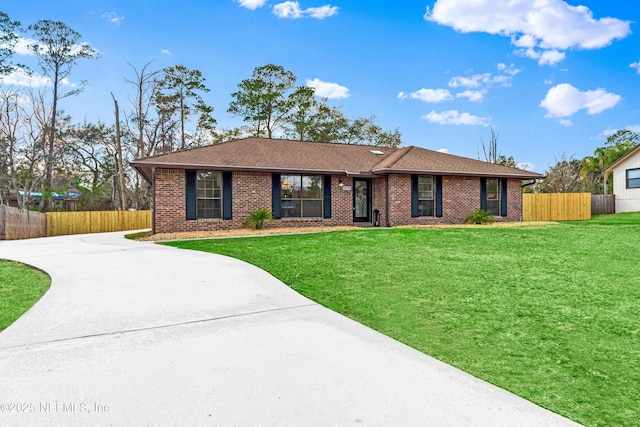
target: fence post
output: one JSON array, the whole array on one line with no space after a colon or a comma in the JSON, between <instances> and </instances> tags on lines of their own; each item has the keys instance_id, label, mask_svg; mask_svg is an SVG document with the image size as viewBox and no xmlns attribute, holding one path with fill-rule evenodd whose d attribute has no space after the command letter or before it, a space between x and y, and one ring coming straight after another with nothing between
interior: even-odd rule
<instances>
[{"instance_id":1,"label":"fence post","mask_svg":"<svg viewBox=\"0 0 640 427\"><path fill-rule=\"evenodd\" d=\"M4 205L0 205L0 240L5 240L6 234L6 212L5 207Z\"/></svg>"}]
</instances>

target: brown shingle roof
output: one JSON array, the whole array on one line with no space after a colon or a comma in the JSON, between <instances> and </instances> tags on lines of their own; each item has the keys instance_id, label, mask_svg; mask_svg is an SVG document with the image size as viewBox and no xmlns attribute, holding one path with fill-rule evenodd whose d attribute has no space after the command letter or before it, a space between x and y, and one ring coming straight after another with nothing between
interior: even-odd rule
<instances>
[{"instance_id":1,"label":"brown shingle roof","mask_svg":"<svg viewBox=\"0 0 640 427\"><path fill-rule=\"evenodd\" d=\"M392 173L426 173L435 174L513 177L524 179L540 178L543 176L536 173L437 152L413 146L397 149L381 147L259 138L246 138L214 145L139 159L130 163L150 181L152 168L204 169L284 172L365 175Z\"/></svg>"}]
</instances>

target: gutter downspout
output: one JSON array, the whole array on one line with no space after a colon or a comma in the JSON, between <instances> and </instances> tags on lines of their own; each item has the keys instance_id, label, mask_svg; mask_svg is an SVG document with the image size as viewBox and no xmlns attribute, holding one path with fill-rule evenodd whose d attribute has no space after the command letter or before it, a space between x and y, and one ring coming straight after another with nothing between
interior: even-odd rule
<instances>
[{"instance_id":1,"label":"gutter downspout","mask_svg":"<svg viewBox=\"0 0 640 427\"><path fill-rule=\"evenodd\" d=\"M385 219L386 227L391 227L389 219L389 176L388 173L385 177L386 194L385 213Z\"/></svg>"},{"instance_id":2,"label":"gutter downspout","mask_svg":"<svg viewBox=\"0 0 640 427\"><path fill-rule=\"evenodd\" d=\"M156 234L156 180L155 176L156 168L152 166L151 170L152 174L152 186L151 184L152 190L152 234Z\"/></svg>"},{"instance_id":3,"label":"gutter downspout","mask_svg":"<svg viewBox=\"0 0 640 427\"><path fill-rule=\"evenodd\" d=\"M533 185L537 183L537 179L533 179L532 181L524 184L522 184L522 188L526 188L525 187Z\"/></svg>"}]
</instances>

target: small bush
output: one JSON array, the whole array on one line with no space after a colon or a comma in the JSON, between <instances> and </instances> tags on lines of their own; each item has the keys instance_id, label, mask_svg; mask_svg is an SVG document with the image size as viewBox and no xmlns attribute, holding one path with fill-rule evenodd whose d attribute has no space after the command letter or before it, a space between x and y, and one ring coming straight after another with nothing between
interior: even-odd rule
<instances>
[{"instance_id":1,"label":"small bush","mask_svg":"<svg viewBox=\"0 0 640 427\"><path fill-rule=\"evenodd\" d=\"M263 229L265 221L273 219L271 212L268 208L261 208L263 209L256 210L249 213L250 217L242 223L245 226L247 226L255 230Z\"/></svg>"},{"instance_id":2,"label":"small bush","mask_svg":"<svg viewBox=\"0 0 640 427\"><path fill-rule=\"evenodd\" d=\"M494 221L494 216L488 212L481 209L479 209L472 212L467 215L464 222L468 224L492 224Z\"/></svg>"}]
</instances>

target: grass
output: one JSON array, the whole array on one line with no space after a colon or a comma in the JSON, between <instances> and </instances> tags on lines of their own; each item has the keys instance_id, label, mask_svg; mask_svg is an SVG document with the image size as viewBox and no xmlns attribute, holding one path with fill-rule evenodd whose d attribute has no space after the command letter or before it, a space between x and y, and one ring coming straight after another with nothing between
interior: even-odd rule
<instances>
[{"instance_id":1,"label":"grass","mask_svg":"<svg viewBox=\"0 0 640 427\"><path fill-rule=\"evenodd\" d=\"M50 284L50 277L45 273L32 267L19 263L10 261L0 260L0 331L4 330L36 303L49 288Z\"/></svg>"},{"instance_id":2,"label":"grass","mask_svg":"<svg viewBox=\"0 0 640 427\"><path fill-rule=\"evenodd\" d=\"M145 237L148 237L152 235L152 232L150 231L144 231L140 232L127 234L124 236L126 239L135 240Z\"/></svg>"},{"instance_id":3,"label":"grass","mask_svg":"<svg viewBox=\"0 0 640 427\"><path fill-rule=\"evenodd\" d=\"M640 213L596 217L592 220L526 228L380 229L238 239L218 239L170 242L171 246L224 254L244 260L261 267L309 298L426 353L587 426L640 426L640 236Z\"/></svg>"}]
</instances>

